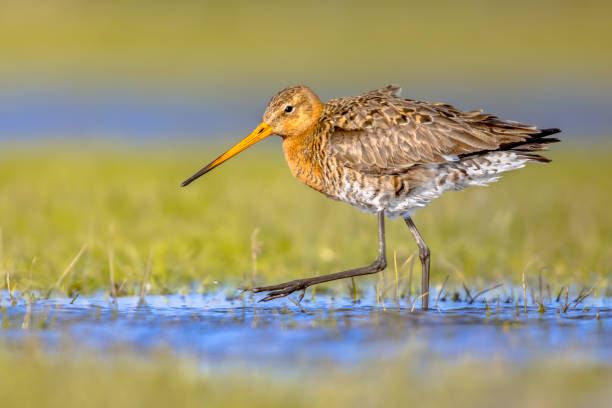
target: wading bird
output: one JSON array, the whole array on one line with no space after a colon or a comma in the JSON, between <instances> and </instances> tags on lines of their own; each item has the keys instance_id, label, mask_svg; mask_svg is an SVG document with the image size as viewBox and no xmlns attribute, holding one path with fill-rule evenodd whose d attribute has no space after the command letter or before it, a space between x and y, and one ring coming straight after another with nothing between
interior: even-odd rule
<instances>
[{"instance_id":1,"label":"wading bird","mask_svg":"<svg viewBox=\"0 0 612 408\"><path fill-rule=\"evenodd\" d=\"M354 97L342 97L323 103L312 90L304 86L286 88L273 97L267 106L261 124L248 136L181 184L185 186L245 149L272 134L281 135L284 154L292 174L307 185L333 199L345 202L378 215L378 257L371 265L327 275L290 281L276 285L253 288L253 292L266 292L265 301L285 296L302 289L301 300L308 286L335 280L380 272L386 267L384 216L402 216L417 243L422 268L422 309L428 309L430 251L411 218L414 211L426 205L446 191L486 184L497 180L501 173L523 167L528 162L546 163L551 160L532 152L546 150L546 144L560 141L547 136L558 133L560 129L542 129L507 120L479 111L464 112L448 104L412 100L399 97L400 87L390 86Z\"/></svg>"}]
</instances>

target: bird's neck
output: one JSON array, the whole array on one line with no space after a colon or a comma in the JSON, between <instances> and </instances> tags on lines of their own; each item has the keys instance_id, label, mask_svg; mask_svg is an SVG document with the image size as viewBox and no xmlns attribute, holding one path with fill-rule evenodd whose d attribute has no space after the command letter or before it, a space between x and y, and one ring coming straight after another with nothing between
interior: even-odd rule
<instances>
[{"instance_id":1,"label":"bird's neck","mask_svg":"<svg viewBox=\"0 0 612 408\"><path fill-rule=\"evenodd\" d=\"M315 145L315 128L312 128L303 134L285 138L283 141L283 149L286 160L293 176L318 191L323 190L323 179L321 158L318 150Z\"/></svg>"}]
</instances>

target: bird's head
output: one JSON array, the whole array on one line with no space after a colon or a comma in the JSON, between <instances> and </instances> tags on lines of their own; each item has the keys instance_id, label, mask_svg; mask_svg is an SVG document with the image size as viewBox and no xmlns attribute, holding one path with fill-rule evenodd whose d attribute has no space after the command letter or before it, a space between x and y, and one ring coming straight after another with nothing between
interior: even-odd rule
<instances>
[{"instance_id":1,"label":"bird's head","mask_svg":"<svg viewBox=\"0 0 612 408\"><path fill-rule=\"evenodd\" d=\"M183 182L181 186L186 186L196 179L210 171L225 161L266 137L275 134L285 138L298 137L307 133L317 122L323 109L323 104L314 92L305 86L297 86L283 89L271 99L264 113L262 122L246 137L188 179Z\"/></svg>"},{"instance_id":2,"label":"bird's head","mask_svg":"<svg viewBox=\"0 0 612 408\"><path fill-rule=\"evenodd\" d=\"M272 98L267 107L263 116L263 124L267 124L272 128L273 134L277 134L283 138L302 135L314 126L322 111L323 104L314 92L307 87L303 86L296 86L282 90Z\"/></svg>"}]
</instances>

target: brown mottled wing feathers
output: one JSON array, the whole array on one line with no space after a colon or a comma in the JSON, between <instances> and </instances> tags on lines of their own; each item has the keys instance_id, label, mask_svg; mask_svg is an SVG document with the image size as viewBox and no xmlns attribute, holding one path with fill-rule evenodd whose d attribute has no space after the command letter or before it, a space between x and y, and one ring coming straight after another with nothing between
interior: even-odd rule
<instances>
[{"instance_id":1,"label":"brown mottled wing feathers","mask_svg":"<svg viewBox=\"0 0 612 408\"><path fill-rule=\"evenodd\" d=\"M318 131L319 135L329 135L327 142L328 152L344 165L364 173L385 174L398 174L415 165L439 163L449 161L455 156L498 149L528 140L539 131L534 127L510 121L505 121L481 111L463 112L448 104L425 102L399 98L400 87L389 86L382 89L366 93L360 96L334 99L326 103Z\"/></svg>"}]
</instances>

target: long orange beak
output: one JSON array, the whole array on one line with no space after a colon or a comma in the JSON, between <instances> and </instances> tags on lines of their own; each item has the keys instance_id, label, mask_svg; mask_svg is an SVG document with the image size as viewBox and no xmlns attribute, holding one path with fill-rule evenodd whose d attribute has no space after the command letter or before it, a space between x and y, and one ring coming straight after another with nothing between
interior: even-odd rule
<instances>
[{"instance_id":1,"label":"long orange beak","mask_svg":"<svg viewBox=\"0 0 612 408\"><path fill-rule=\"evenodd\" d=\"M273 127L263 122L261 122L256 129L252 131L249 135L196 173L181 184L182 187L186 186L201 176L205 174L232 157L236 155L250 146L273 134Z\"/></svg>"}]
</instances>

